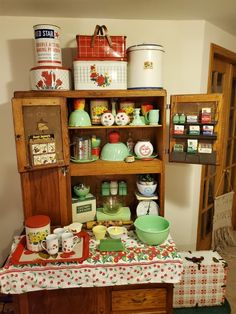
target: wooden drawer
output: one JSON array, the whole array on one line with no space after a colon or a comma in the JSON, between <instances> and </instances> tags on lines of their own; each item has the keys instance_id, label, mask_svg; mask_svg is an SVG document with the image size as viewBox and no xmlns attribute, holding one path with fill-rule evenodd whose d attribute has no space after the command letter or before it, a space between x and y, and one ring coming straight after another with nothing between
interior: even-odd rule
<instances>
[{"instance_id":1,"label":"wooden drawer","mask_svg":"<svg viewBox=\"0 0 236 314\"><path fill-rule=\"evenodd\" d=\"M163 288L153 288L151 289L140 289L128 290L112 291L112 313L166 313L167 303L167 289Z\"/></svg>"}]
</instances>

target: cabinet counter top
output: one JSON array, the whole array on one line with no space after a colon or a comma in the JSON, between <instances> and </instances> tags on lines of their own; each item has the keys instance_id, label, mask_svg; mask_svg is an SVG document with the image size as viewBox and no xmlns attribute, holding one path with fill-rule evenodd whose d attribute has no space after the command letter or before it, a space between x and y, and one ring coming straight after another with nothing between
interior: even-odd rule
<instances>
[{"instance_id":1,"label":"cabinet counter top","mask_svg":"<svg viewBox=\"0 0 236 314\"><path fill-rule=\"evenodd\" d=\"M174 242L170 235L164 243L158 246L151 246L141 243L137 238L134 232L130 231L126 239L122 240L125 247L124 251L120 252L100 252L97 247L98 243L91 235L89 246L89 258L81 263L73 262L53 263L16 265L11 263L11 254L2 269L0 269L0 285L2 293L19 294L32 291L67 288L116 286L136 284L159 283L176 283L180 281L183 268L183 263L180 255L177 250ZM12 252L14 251L21 237L16 237L12 247Z\"/></svg>"}]
</instances>

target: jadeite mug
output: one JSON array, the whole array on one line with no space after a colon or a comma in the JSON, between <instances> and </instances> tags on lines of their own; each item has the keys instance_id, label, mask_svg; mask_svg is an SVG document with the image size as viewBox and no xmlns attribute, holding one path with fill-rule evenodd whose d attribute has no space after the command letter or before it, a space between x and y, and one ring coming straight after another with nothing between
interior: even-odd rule
<instances>
[{"instance_id":1,"label":"jadeite mug","mask_svg":"<svg viewBox=\"0 0 236 314\"><path fill-rule=\"evenodd\" d=\"M149 123L147 124L154 125L158 125L159 123L159 109L153 109L149 111L145 114L145 120Z\"/></svg>"},{"instance_id":2,"label":"jadeite mug","mask_svg":"<svg viewBox=\"0 0 236 314\"><path fill-rule=\"evenodd\" d=\"M58 253L59 249L59 245L58 236L55 234L49 234L46 238L46 239L41 242L41 245L43 249L47 251L49 255L54 255Z\"/></svg>"}]
</instances>

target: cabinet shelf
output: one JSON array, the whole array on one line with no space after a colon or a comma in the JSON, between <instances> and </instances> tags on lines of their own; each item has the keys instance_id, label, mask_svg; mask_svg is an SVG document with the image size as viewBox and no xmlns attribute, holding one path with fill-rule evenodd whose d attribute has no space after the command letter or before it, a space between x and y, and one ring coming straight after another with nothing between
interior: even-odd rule
<instances>
[{"instance_id":1,"label":"cabinet shelf","mask_svg":"<svg viewBox=\"0 0 236 314\"><path fill-rule=\"evenodd\" d=\"M25 97L54 97L77 98L120 98L127 97L138 98L143 97L141 98L149 97L147 98L154 97L166 97L166 90L150 90L146 89L142 90L100 90L83 90L75 91L77 90L61 91L16 91L13 96L18 98Z\"/></svg>"},{"instance_id":2,"label":"cabinet shelf","mask_svg":"<svg viewBox=\"0 0 236 314\"><path fill-rule=\"evenodd\" d=\"M170 155L170 161L173 162L191 163L200 164L216 164L216 152L210 153L211 154L205 153L195 153L177 152L171 152Z\"/></svg>"},{"instance_id":3,"label":"cabinet shelf","mask_svg":"<svg viewBox=\"0 0 236 314\"><path fill-rule=\"evenodd\" d=\"M110 126L96 125L89 126L75 127L68 127L69 130L76 130L87 129L91 130L96 129L126 129L143 128L141 129L150 128L159 128L163 126L160 124L156 125L128 125L122 126L114 125Z\"/></svg>"},{"instance_id":4,"label":"cabinet shelf","mask_svg":"<svg viewBox=\"0 0 236 314\"><path fill-rule=\"evenodd\" d=\"M209 140L215 140L217 139L217 135L216 134L212 135L200 135L184 134L175 134L171 136L175 139L192 139Z\"/></svg>"},{"instance_id":5,"label":"cabinet shelf","mask_svg":"<svg viewBox=\"0 0 236 314\"><path fill-rule=\"evenodd\" d=\"M163 173L163 162L158 159L148 161L138 160L132 163L127 163L123 161L108 161L98 160L94 162L86 164L86 168L84 164L82 165L71 162L70 165L70 170L71 176L95 176L110 175L129 174L152 173Z\"/></svg>"}]
</instances>

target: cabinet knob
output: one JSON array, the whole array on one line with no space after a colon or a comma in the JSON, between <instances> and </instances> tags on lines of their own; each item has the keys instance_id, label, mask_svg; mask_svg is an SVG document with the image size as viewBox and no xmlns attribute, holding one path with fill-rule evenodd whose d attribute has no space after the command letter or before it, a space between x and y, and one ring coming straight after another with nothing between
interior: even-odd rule
<instances>
[{"instance_id":1,"label":"cabinet knob","mask_svg":"<svg viewBox=\"0 0 236 314\"><path fill-rule=\"evenodd\" d=\"M15 140L20 140L21 136L20 134L16 134L15 138L17 139Z\"/></svg>"}]
</instances>

